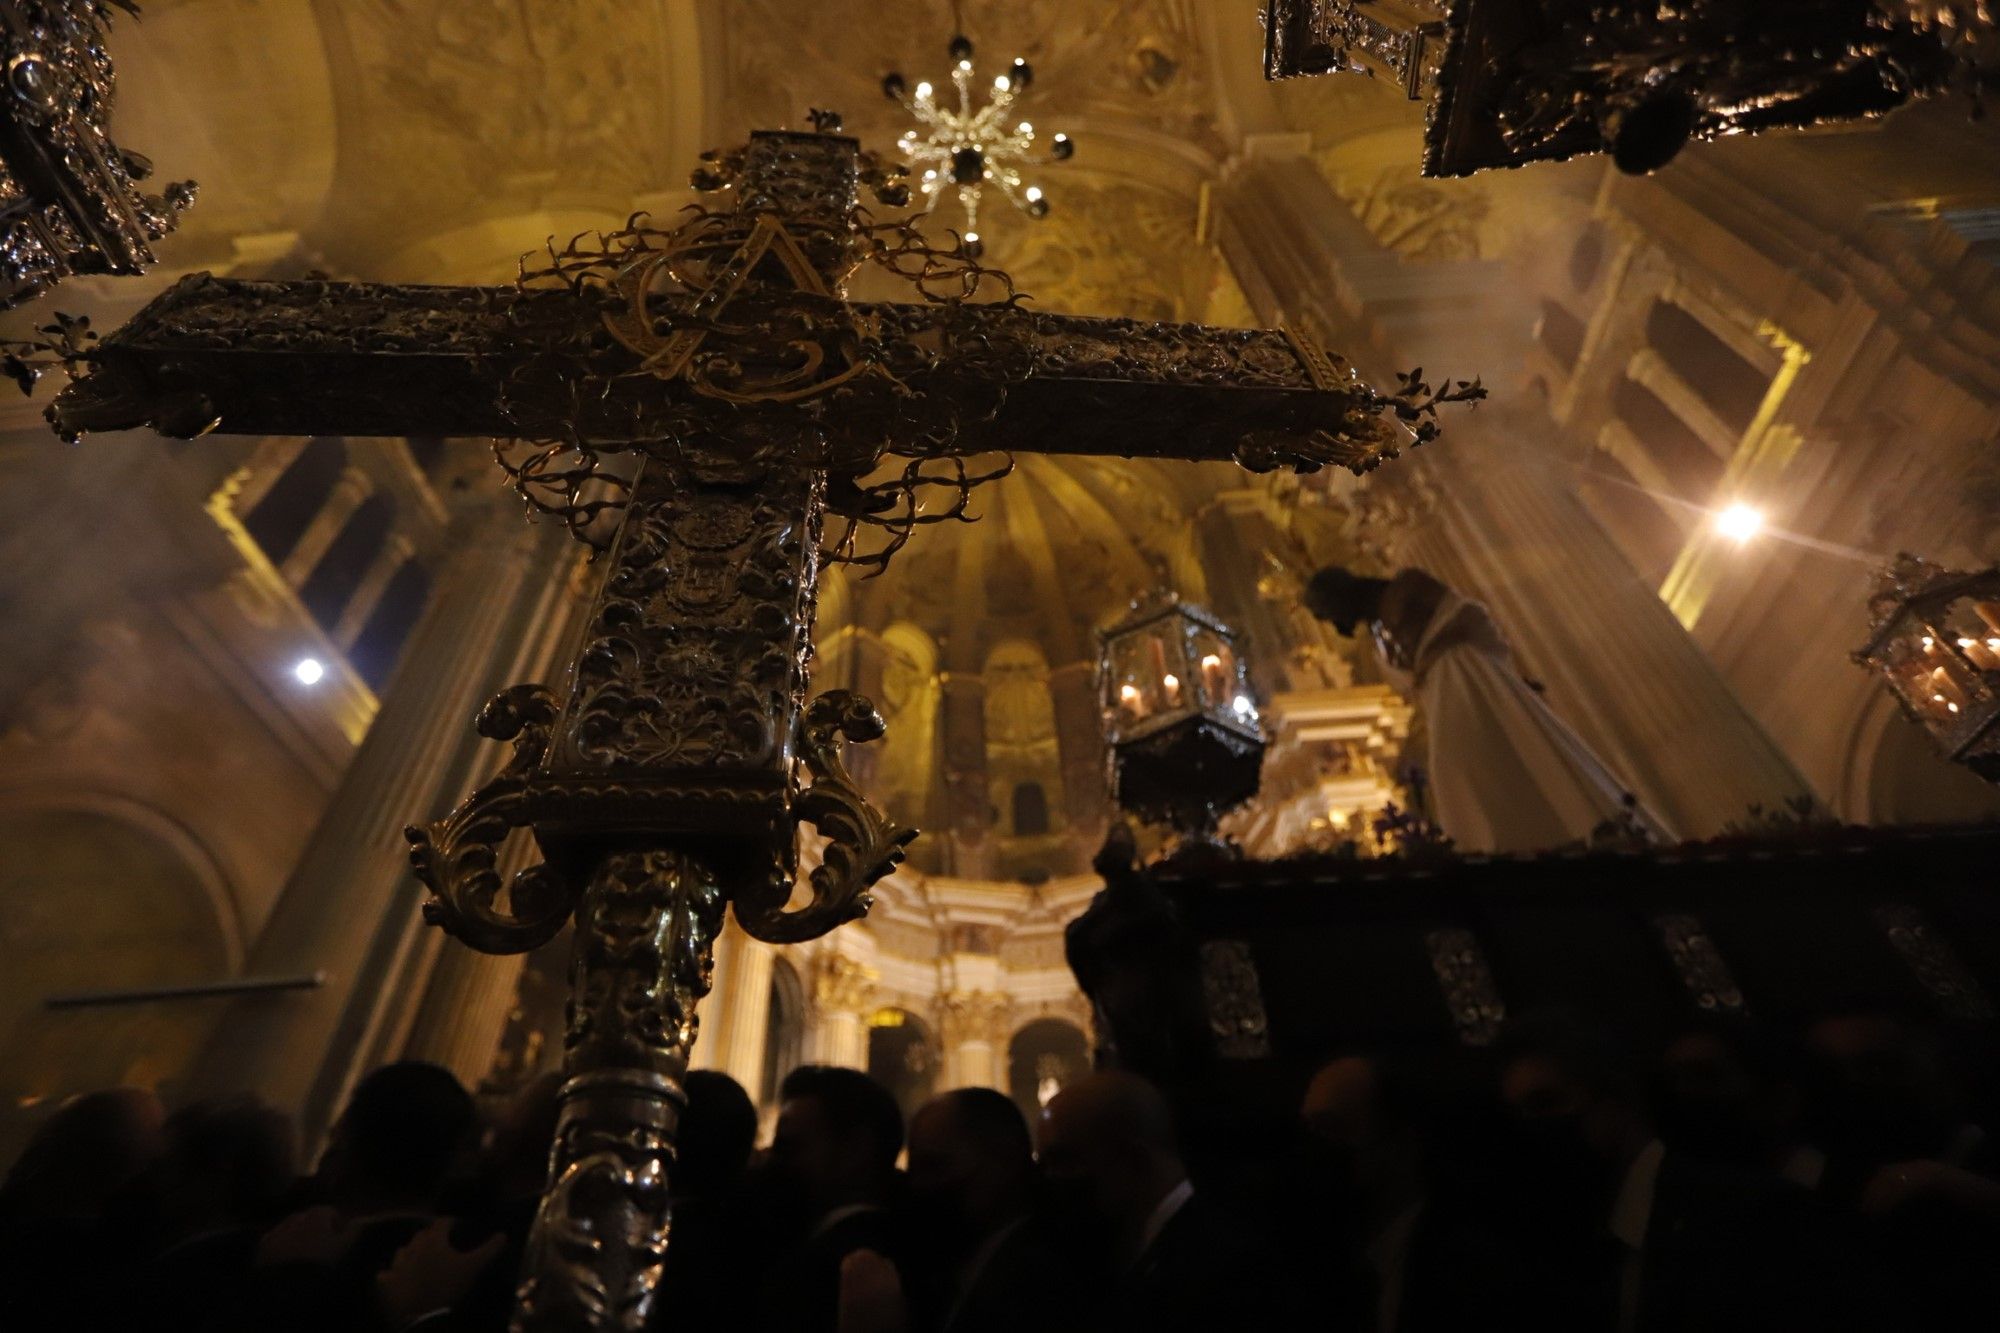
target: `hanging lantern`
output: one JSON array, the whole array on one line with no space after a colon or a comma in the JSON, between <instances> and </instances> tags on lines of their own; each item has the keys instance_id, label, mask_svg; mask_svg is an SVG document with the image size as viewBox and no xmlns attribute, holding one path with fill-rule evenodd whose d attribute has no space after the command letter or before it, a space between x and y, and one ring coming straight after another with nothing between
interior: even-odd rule
<instances>
[{"instance_id":1,"label":"hanging lantern","mask_svg":"<svg viewBox=\"0 0 2000 1333\"><path fill-rule=\"evenodd\" d=\"M1884 677L1906 713L1932 735L1946 755L1987 779L2000 784L2000 567L1970 574L1953 571L1906 553L1884 572L1869 605L1874 634L1854 659Z\"/></svg>"},{"instance_id":2,"label":"hanging lantern","mask_svg":"<svg viewBox=\"0 0 2000 1333\"><path fill-rule=\"evenodd\" d=\"M1168 823L1188 841L1214 843L1216 819L1256 793L1265 743L1237 634L1208 612L1169 595L1135 606L1130 616L1101 634L1100 679L1103 714L1112 760L1114 793L1121 807L1146 820Z\"/></svg>"}]
</instances>

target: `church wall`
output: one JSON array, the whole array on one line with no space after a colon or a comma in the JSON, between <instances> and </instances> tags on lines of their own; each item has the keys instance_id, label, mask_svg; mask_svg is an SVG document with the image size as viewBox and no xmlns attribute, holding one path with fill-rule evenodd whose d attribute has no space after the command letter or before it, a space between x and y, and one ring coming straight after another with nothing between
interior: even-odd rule
<instances>
[{"instance_id":1,"label":"church wall","mask_svg":"<svg viewBox=\"0 0 2000 1333\"><path fill-rule=\"evenodd\" d=\"M1982 808L1963 776L1942 761L1904 754L1889 768L1912 789L1901 797L1883 791L1868 760L1882 731L1880 688L1846 658L1864 637L1871 568L1903 548L1962 566L1983 563L2000 514L1969 509L1961 478L1979 476L1979 454L2000 437L2000 379L1981 358L2000 336L2000 268L1967 263L1967 249L1940 224L1885 221L1879 205L1934 189L1935 158L1885 162L1838 194L1786 192L1834 167L1820 141L1773 141L1704 156L1651 180L1611 180L1603 194L1600 222L1631 247L1631 257L1592 309L1594 340L1564 397L1572 431L1588 439L1594 423L1581 405L1608 401L1603 387L1629 360L1686 351L1662 346L1647 317L1649 301L1680 301L1710 322L1719 316L1775 374L1763 415L1728 458L1727 478L1711 498L1681 496L1706 510L1678 504L1686 540L1660 590L1741 695L1839 815L1852 819L1914 818L1933 794L1939 815ZM1711 508L1738 500L1760 506L1781 534L1738 546L1709 529ZM1647 542L1628 505L1623 513L1597 510L1629 553ZM1600 444L1616 442L1617 422L1596 429Z\"/></svg>"}]
</instances>

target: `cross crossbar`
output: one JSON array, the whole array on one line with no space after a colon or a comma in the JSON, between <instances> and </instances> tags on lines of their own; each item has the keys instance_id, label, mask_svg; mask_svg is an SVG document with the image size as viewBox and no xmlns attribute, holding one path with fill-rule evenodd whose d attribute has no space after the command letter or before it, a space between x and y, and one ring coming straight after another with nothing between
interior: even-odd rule
<instances>
[{"instance_id":1,"label":"cross crossbar","mask_svg":"<svg viewBox=\"0 0 2000 1333\"><path fill-rule=\"evenodd\" d=\"M508 436L519 432L505 402L510 374L575 325L577 304L570 292L324 281L240 281L197 274L170 288L95 351L92 373L61 395L51 418L64 435L150 425L166 433ZM1006 391L998 412L962 427L949 452L997 450L1256 462L1245 447L1261 441L1274 461L1353 464L1353 443L1315 453L1312 434L1381 411L1379 400L1340 364L1291 332L1055 315L1016 306L846 303L836 297L789 293L789 307L822 307L825 322L851 321L879 342L881 357L913 390L959 392L983 383ZM578 423L594 440L609 441L643 415L631 409L692 396L684 382L635 374L615 381L597 420ZM609 380L636 357L608 336L597 355Z\"/></svg>"}]
</instances>

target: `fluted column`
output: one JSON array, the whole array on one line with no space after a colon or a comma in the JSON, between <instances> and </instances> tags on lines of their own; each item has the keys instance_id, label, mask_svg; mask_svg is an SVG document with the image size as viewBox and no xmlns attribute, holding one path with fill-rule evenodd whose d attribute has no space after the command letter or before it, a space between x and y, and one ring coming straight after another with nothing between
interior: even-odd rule
<instances>
[{"instance_id":1,"label":"fluted column","mask_svg":"<svg viewBox=\"0 0 2000 1333\"><path fill-rule=\"evenodd\" d=\"M1006 1081L1006 1042L1012 1005L1005 993L979 990L957 992L940 998L940 1035L945 1048L945 1087L1003 1087Z\"/></svg>"},{"instance_id":2,"label":"fluted column","mask_svg":"<svg viewBox=\"0 0 2000 1333\"><path fill-rule=\"evenodd\" d=\"M745 936L732 922L729 935L735 942L726 994L725 1028L721 1043L721 1068L740 1083L756 1101L776 1090L761 1088L767 1043L773 968L776 955L773 947Z\"/></svg>"},{"instance_id":3,"label":"fluted column","mask_svg":"<svg viewBox=\"0 0 2000 1333\"><path fill-rule=\"evenodd\" d=\"M876 974L861 962L830 950L817 954L811 972L811 997L814 1019L809 1035L809 1059L815 1062L860 1069L867 1068L868 1052L866 1017L874 1002Z\"/></svg>"},{"instance_id":4,"label":"fluted column","mask_svg":"<svg viewBox=\"0 0 2000 1333\"><path fill-rule=\"evenodd\" d=\"M690 1070L715 1070L728 1073L726 1042L734 1007L731 997L743 936L731 919L719 935L714 947L710 998L707 1009L701 1016L697 1039L690 1054L689 1065ZM757 1091L746 1086L754 1098Z\"/></svg>"},{"instance_id":5,"label":"fluted column","mask_svg":"<svg viewBox=\"0 0 2000 1333\"><path fill-rule=\"evenodd\" d=\"M1260 318L1305 326L1327 339L1378 384L1409 365L1466 378L1482 372L1501 389L1493 402L1449 416L1444 440L1395 463L1361 484L1401 489L1416 499L1397 559L1425 567L1493 609L1525 672L1546 684L1551 703L1680 837L1710 836L1757 804L1771 808L1810 789L1657 596L1638 577L1579 501L1557 426L1541 411L1505 394L1528 351L1525 330L1503 316L1511 289L1496 264L1405 263L1376 243L1295 145L1276 144L1235 164L1217 194L1214 235Z\"/></svg>"},{"instance_id":6,"label":"fluted column","mask_svg":"<svg viewBox=\"0 0 2000 1333\"><path fill-rule=\"evenodd\" d=\"M405 662L250 954L246 972L263 975L327 974L319 989L242 998L223 1015L189 1082L196 1097L247 1089L298 1115L308 1144L321 1135L356 1077L370 1063L398 1052L429 965L443 941L420 922L421 891L409 872L404 825L443 814L496 762L470 724L483 700L518 678L523 650L564 592L570 554L557 527L523 525L510 506L494 505L460 515L445 544L454 554L439 579L432 604L405 648Z\"/></svg>"}]
</instances>

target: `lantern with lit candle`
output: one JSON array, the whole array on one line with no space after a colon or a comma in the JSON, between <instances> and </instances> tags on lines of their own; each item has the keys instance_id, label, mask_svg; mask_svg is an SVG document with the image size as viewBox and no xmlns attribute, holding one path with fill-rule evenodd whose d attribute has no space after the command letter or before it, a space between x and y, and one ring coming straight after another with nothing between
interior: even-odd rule
<instances>
[{"instance_id":1,"label":"lantern with lit candle","mask_svg":"<svg viewBox=\"0 0 2000 1333\"><path fill-rule=\"evenodd\" d=\"M1144 819L1168 823L1186 839L1213 843L1216 818L1256 793L1265 743L1237 634L1210 613L1169 594L1135 605L1128 616L1101 634L1100 676L1105 727L1112 758L1114 790L1120 806Z\"/></svg>"},{"instance_id":2,"label":"lantern with lit candle","mask_svg":"<svg viewBox=\"0 0 2000 1333\"><path fill-rule=\"evenodd\" d=\"M2000 567L1970 574L1954 571L1905 553L1883 572L1869 606L1875 633L1854 659L1883 676L1908 715L1929 731L1944 752L1988 780L2000 783Z\"/></svg>"}]
</instances>

